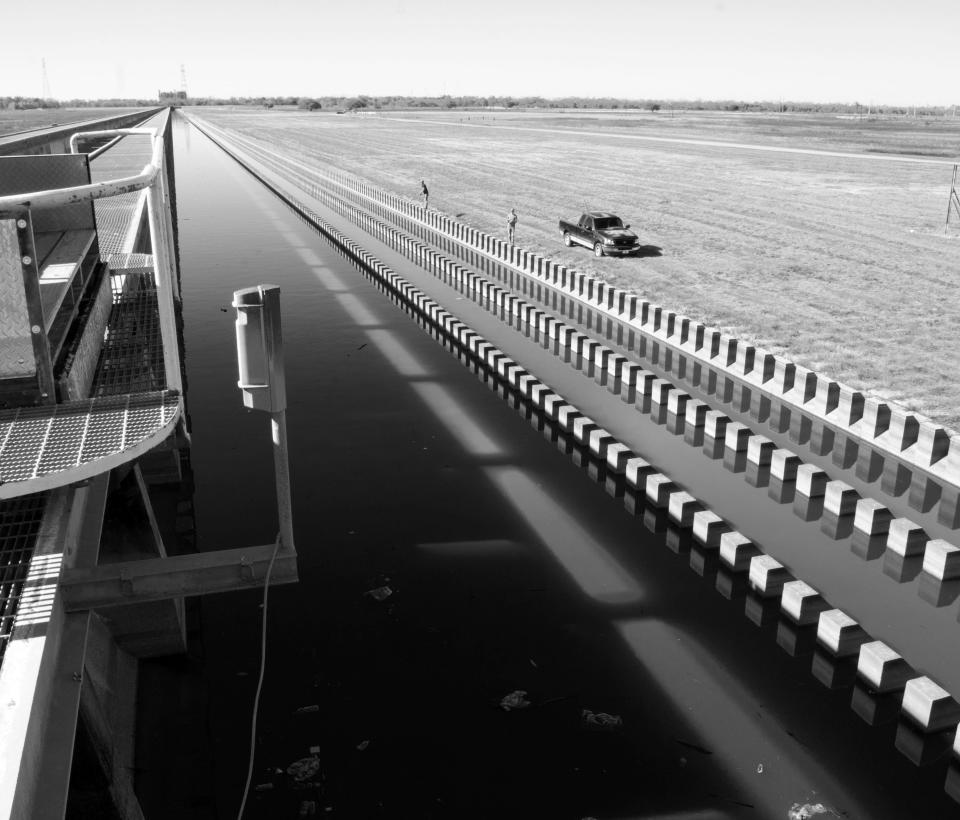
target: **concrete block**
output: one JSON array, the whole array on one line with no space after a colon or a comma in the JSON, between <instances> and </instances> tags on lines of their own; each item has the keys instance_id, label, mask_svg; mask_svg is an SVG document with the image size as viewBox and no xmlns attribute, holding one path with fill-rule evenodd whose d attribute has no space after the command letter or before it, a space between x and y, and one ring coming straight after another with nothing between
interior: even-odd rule
<instances>
[{"instance_id":1,"label":"concrete block","mask_svg":"<svg viewBox=\"0 0 960 820\"><path fill-rule=\"evenodd\" d=\"M657 378L652 381L650 397L653 402L660 405L667 405L669 394L676 389L671 382L664 379Z\"/></svg>"},{"instance_id":2,"label":"concrete block","mask_svg":"<svg viewBox=\"0 0 960 820\"><path fill-rule=\"evenodd\" d=\"M758 596L766 598L777 597L781 595L784 585L793 579L792 574L778 561L769 555L761 554L753 557L750 562L748 582L750 587Z\"/></svg>"},{"instance_id":3,"label":"concrete block","mask_svg":"<svg viewBox=\"0 0 960 820\"><path fill-rule=\"evenodd\" d=\"M736 531L732 531L721 535L720 544L720 560L729 567L731 571L736 573L749 571L753 557L761 555L759 548L751 541L742 534Z\"/></svg>"},{"instance_id":4,"label":"concrete block","mask_svg":"<svg viewBox=\"0 0 960 820\"><path fill-rule=\"evenodd\" d=\"M949 543L941 538L928 541L924 554L923 565L923 571L941 581L960 578L960 548Z\"/></svg>"},{"instance_id":5,"label":"concrete block","mask_svg":"<svg viewBox=\"0 0 960 820\"><path fill-rule=\"evenodd\" d=\"M704 435L712 438L715 440L725 440L727 426L731 423L731 419L723 413L713 410L708 410L705 415L704 430Z\"/></svg>"},{"instance_id":6,"label":"concrete block","mask_svg":"<svg viewBox=\"0 0 960 820\"><path fill-rule=\"evenodd\" d=\"M784 584L782 592L781 605L781 611L800 626L809 625L817 623L822 612L830 608L819 592L800 579Z\"/></svg>"},{"instance_id":7,"label":"concrete block","mask_svg":"<svg viewBox=\"0 0 960 820\"><path fill-rule=\"evenodd\" d=\"M840 424L844 429L848 429L862 419L864 411L865 398L863 394L845 386L841 385L837 407L831 414L831 420Z\"/></svg>"},{"instance_id":8,"label":"concrete block","mask_svg":"<svg viewBox=\"0 0 960 820\"><path fill-rule=\"evenodd\" d=\"M657 472L651 464L641 457L637 456L627 460L625 467L625 476L628 484L635 488L642 489L645 485L645 480L647 476Z\"/></svg>"},{"instance_id":9,"label":"concrete block","mask_svg":"<svg viewBox=\"0 0 960 820\"><path fill-rule=\"evenodd\" d=\"M711 549L718 548L723 534L730 532L730 525L712 510L698 510L693 517L693 536L703 547Z\"/></svg>"},{"instance_id":10,"label":"concrete block","mask_svg":"<svg viewBox=\"0 0 960 820\"><path fill-rule=\"evenodd\" d=\"M854 513L860 496L856 490L845 482L839 480L827 481L825 491L824 510L838 516L848 515Z\"/></svg>"},{"instance_id":11,"label":"concrete block","mask_svg":"<svg viewBox=\"0 0 960 820\"><path fill-rule=\"evenodd\" d=\"M626 445L616 442L608 445L606 452L606 459L608 467L614 472L618 474L623 474L626 468L627 462L634 457L634 453Z\"/></svg>"},{"instance_id":12,"label":"concrete block","mask_svg":"<svg viewBox=\"0 0 960 820\"><path fill-rule=\"evenodd\" d=\"M903 658L890 647L881 641L870 641L861 645L858 659L857 674L871 689L881 693L902 690L909 679L915 677L915 673Z\"/></svg>"},{"instance_id":13,"label":"concrete block","mask_svg":"<svg viewBox=\"0 0 960 820\"><path fill-rule=\"evenodd\" d=\"M696 399L689 399L686 403L684 415L686 424L691 427L696 428L705 427L706 416L710 409L708 405L704 402Z\"/></svg>"},{"instance_id":14,"label":"concrete block","mask_svg":"<svg viewBox=\"0 0 960 820\"><path fill-rule=\"evenodd\" d=\"M567 431L571 431L575 420L582 417L582 414L575 406L565 403L556 408L556 418L561 427Z\"/></svg>"},{"instance_id":15,"label":"concrete block","mask_svg":"<svg viewBox=\"0 0 960 820\"><path fill-rule=\"evenodd\" d=\"M854 529L869 535L882 535L888 532L893 516L892 512L884 505L872 499L858 499L855 508Z\"/></svg>"},{"instance_id":16,"label":"concrete block","mask_svg":"<svg viewBox=\"0 0 960 820\"><path fill-rule=\"evenodd\" d=\"M591 452L596 456L600 458L606 458L607 448L612 444L616 443L616 439L607 431L600 428L590 431L588 441L588 445Z\"/></svg>"},{"instance_id":17,"label":"concrete block","mask_svg":"<svg viewBox=\"0 0 960 820\"><path fill-rule=\"evenodd\" d=\"M890 521L887 540L887 549L903 557L918 556L924 553L929 538L924 529L908 518L896 518Z\"/></svg>"},{"instance_id":18,"label":"concrete block","mask_svg":"<svg viewBox=\"0 0 960 820\"><path fill-rule=\"evenodd\" d=\"M694 514L704 508L701 502L685 491L676 491L669 496L668 505L668 517L681 528L692 528Z\"/></svg>"},{"instance_id":19,"label":"concrete block","mask_svg":"<svg viewBox=\"0 0 960 820\"><path fill-rule=\"evenodd\" d=\"M908 680L905 686L902 707L902 712L926 732L936 732L952 729L960 722L960 706L949 693L928 677L922 676Z\"/></svg>"},{"instance_id":20,"label":"concrete block","mask_svg":"<svg viewBox=\"0 0 960 820\"><path fill-rule=\"evenodd\" d=\"M821 613L818 623L817 632L817 641L829 652L834 656L841 657L859 654L860 646L871 639L857 622L840 609L831 609Z\"/></svg>"},{"instance_id":21,"label":"concrete block","mask_svg":"<svg viewBox=\"0 0 960 820\"><path fill-rule=\"evenodd\" d=\"M761 435L755 435L749 438L747 450L747 458L748 462L760 466L770 465L772 461L772 455L776 448L775 442Z\"/></svg>"},{"instance_id":22,"label":"concrete block","mask_svg":"<svg viewBox=\"0 0 960 820\"><path fill-rule=\"evenodd\" d=\"M724 437L726 448L735 452L744 452L748 450L749 441L753 434L751 430L745 425L739 422L731 422L727 424Z\"/></svg>"},{"instance_id":23,"label":"concrete block","mask_svg":"<svg viewBox=\"0 0 960 820\"><path fill-rule=\"evenodd\" d=\"M668 412L678 417L684 417L687 405L691 399L690 395L679 390L674 390L669 393L667 404Z\"/></svg>"},{"instance_id":24,"label":"concrete block","mask_svg":"<svg viewBox=\"0 0 960 820\"><path fill-rule=\"evenodd\" d=\"M770 455L771 477L778 479L783 482L796 481L798 469L801 463L800 457L788 449L782 448L775 448Z\"/></svg>"},{"instance_id":25,"label":"concrete block","mask_svg":"<svg viewBox=\"0 0 960 820\"><path fill-rule=\"evenodd\" d=\"M646 477L644 488L645 493L648 499L656 506L662 508L666 508L669 502L670 497L678 488L669 477L660 473L652 473Z\"/></svg>"},{"instance_id":26,"label":"concrete block","mask_svg":"<svg viewBox=\"0 0 960 820\"><path fill-rule=\"evenodd\" d=\"M588 417L582 415L573 420L572 429L574 437L579 443L587 444L589 437L594 431L600 428L593 420Z\"/></svg>"},{"instance_id":27,"label":"concrete block","mask_svg":"<svg viewBox=\"0 0 960 820\"><path fill-rule=\"evenodd\" d=\"M797 468L796 485L796 492L809 498L818 498L824 496L828 479L826 472L812 464L804 463Z\"/></svg>"},{"instance_id":28,"label":"concrete block","mask_svg":"<svg viewBox=\"0 0 960 820\"><path fill-rule=\"evenodd\" d=\"M784 394L792 390L795 382L796 365L780 358L775 359L773 376L771 380L770 389L775 393Z\"/></svg>"}]
</instances>

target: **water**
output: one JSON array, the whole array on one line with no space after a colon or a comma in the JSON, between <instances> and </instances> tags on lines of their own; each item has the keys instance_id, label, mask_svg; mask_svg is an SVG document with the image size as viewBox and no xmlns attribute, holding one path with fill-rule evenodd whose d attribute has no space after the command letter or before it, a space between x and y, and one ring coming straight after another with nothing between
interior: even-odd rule
<instances>
[{"instance_id":1,"label":"water","mask_svg":"<svg viewBox=\"0 0 960 820\"><path fill-rule=\"evenodd\" d=\"M270 591L267 671L261 707L254 784L247 817L293 817L312 800L320 813L344 817L636 817L700 811L704 817L784 817L793 804L824 802L859 818L945 817L957 807L945 793L946 759L918 768L897 747L897 719L874 728L850 708L853 690L801 637L784 634L775 613L752 600L681 532L635 502L596 465L479 372L450 353L210 142L178 120L175 139L187 374L199 546L204 549L271 543L277 530L267 418L244 410L237 390L231 293L265 281L282 286L295 527L301 582ZM246 771L250 714L259 661L259 593L214 595L202 601L190 657L143 665L138 787L148 817L234 817ZM598 388L556 359L543 378L576 401ZM292 762L316 755L320 768L305 787L284 772ZM700 457L704 474L756 491L715 463ZM696 453L659 428L650 446ZM500 699L525 690L529 708L505 712ZM588 721L590 712L620 716L623 725L604 728Z\"/></svg>"}]
</instances>

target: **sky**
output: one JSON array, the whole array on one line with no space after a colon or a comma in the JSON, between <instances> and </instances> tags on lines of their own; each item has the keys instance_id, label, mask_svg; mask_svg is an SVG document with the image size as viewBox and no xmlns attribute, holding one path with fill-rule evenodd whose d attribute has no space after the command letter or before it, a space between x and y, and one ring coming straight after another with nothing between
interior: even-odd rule
<instances>
[{"instance_id":1,"label":"sky","mask_svg":"<svg viewBox=\"0 0 960 820\"><path fill-rule=\"evenodd\" d=\"M17 21L0 40L0 96L42 96L44 59L52 98L153 98L159 89L179 90L183 65L190 96L467 95L609 96L633 99L771 100L901 105L952 105L959 102L960 0L626 0L618 2L555 0L221 0L100 0L96 2L0 0L0 21Z\"/></svg>"}]
</instances>

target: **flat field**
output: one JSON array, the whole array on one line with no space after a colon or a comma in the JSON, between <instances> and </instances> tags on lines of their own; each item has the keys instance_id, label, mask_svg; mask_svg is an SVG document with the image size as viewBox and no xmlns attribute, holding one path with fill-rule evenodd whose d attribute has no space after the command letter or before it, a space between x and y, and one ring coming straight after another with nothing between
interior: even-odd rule
<instances>
[{"instance_id":1,"label":"flat field","mask_svg":"<svg viewBox=\"0 0 960 820\"><path fill-rule=\"evenodd\" d=\"M519 210L518 244L582 271L588 272L862 390L927 415L954 428L960 427L960 218L944 231L953 162L960 161L960 120L863 120L848 117L717 113L571 113L445 112L350 115L202 108L195 114L263 141L295 157L345 170L415 200L423 178L431 190L431 205L475 227L504 236L509 207ZM587 249L563 247L557 225L558 218L576 218L582 210L609 210L629 221L647 247L640 258L596 259Z\"/></svg>"},{"instance_id":2,"label":"flat field","mask_svg":"<svg viewBox=\"0 0 960 820\"><path fill-rule=\"evenodd\" d=\"M58 125L65 125L70 123L121 115L139 109L133 108L63 108L59 109L41 109L19 110L0 109L0 136L27 130L38 129Z\"/></svg>"}]
</instances>

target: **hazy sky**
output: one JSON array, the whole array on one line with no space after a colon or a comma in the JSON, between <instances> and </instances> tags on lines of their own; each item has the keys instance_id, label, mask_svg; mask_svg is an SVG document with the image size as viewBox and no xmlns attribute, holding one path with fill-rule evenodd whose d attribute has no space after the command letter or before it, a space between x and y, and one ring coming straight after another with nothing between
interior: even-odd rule
<instances>
[{"instance_id":1,"label":"hazy sky","mask_svg":"<svg viewBox=\"0 0 960 820\"><path fill-rule=\"evenodd\" d=\"M0 95L40 96L43 88L41 58L45 58L52 97L153 97L159 88L180 89L180 65L185 64L189 94L196 96L323 95L330 94L610 96L644 98L838 101L911 105L960 103L959 64L960 0L623 0L617 3L562 0L241 0L97 0L91 4L69 0L0 0L0 19L7 30L0 53Z\"/></svg>"}]
</instances>

